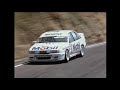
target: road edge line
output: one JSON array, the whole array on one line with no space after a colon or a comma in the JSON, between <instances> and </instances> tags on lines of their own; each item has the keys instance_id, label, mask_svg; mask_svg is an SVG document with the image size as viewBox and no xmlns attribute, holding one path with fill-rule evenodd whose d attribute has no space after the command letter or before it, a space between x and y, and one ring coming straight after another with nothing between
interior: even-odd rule
<instances>
[{"instance_id":1,"label":"road edge line","mask_svg":"<svg viewBox=\"0 0 120 90\"><path fill-rule=\"evenodd\" d=\"M86 46L86 48L90 48L103 45L107 42L102 42L100 43L94 44Z\"/></svg>"},{"instance_id":2,"label":"road edge line","mask_svg":"<svg viewBox=\"0 0 120 90\"><path fill-rule=\"evenodd\" d=\"M97 46L103 45L107 42L103 42L99 43L86 46L86 48L89 48ZM16 62L24 60L22 59L27 59L27 56L26 58L18 59L16 59L18 60L14 62ZM15 65L14 67L18 67L24 65L22 64L17 64L19 65Z\"/></svg>"}]
</instances>

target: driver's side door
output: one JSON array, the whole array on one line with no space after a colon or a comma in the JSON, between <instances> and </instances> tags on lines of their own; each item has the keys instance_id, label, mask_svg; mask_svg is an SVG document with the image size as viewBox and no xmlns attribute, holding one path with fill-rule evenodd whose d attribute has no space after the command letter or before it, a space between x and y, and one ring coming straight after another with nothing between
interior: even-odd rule
<instances>
[{"instance_id":1,"label":"driver's side door","mask_svg":"<svg viewBox=\"0 0 120 90\"><path fill-rule=\"evenodd\" d=\"M75 51L73 47L74 43L75 44L74 40L75 41L73 36L72 35L71 31L68 35L69 39L69 50L70 54L76 53L75 52Z\"/></svg>"}]
</instances>

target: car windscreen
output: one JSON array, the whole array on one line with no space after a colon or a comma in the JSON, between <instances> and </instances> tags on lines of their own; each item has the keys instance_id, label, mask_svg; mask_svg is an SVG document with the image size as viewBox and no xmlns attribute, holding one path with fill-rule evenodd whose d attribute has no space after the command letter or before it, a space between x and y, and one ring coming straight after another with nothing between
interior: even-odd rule
<instances>
[{"instance_id":1,"label":"car windscreen","mask_svg":"<svg viewBox=\"0 0 120 90\"><path fill-rule=\"evenodd\" d=\"M67 37L63 36L65 37L61 36L57 37L59 36L53 36L51 37L40 37L37 41L38 43L42 43L53 42L67 42Z\"/></svg>"}]
</instances>

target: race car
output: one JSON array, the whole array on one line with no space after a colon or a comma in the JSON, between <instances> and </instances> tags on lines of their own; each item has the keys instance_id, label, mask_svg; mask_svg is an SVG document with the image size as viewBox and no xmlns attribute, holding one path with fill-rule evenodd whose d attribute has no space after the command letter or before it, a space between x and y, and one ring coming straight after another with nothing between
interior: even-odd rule
<instances>
[{"instance_id":1,"label":"race car","mask_svg":"<svg viewBox=\"0 0 120 90\"><path fill-rule=\"evenodd\" d=\"M58 61L65 60L63 61L67 62L69 61L71 57L76 56L78 56L83 57L84 55L84 51L86 44L86 42L85 37L83 33L77 33L76 31L72 30L52 30L54 31L49 31L44 33L35 41L33 41L33 45L30 47L29 52L29 62L47 62Z\"/></svg>"}]
</instances>

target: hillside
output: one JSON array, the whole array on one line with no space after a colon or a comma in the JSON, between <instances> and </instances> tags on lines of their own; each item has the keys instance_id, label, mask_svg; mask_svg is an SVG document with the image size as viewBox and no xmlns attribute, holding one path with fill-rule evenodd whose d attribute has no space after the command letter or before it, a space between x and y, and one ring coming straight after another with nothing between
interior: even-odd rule
<instances>
[{"instance_id":1,"label":"hillside","mask_svg":"<svg viewBox=\"0 0 120 90\"><path fill-rule=\"evenodd\" d=\"M28 49L30 48L31 42L37 39L41 34L42 33L46 31L60 29L72 29L77 31L78 32L83 32L85 35L87 42L87 44L93 44L91 43L101 42L106 40L106 13L102 12L16 12L15 15L15 59L26 57L28 54Z\"/></svg>"}]
</instances>

